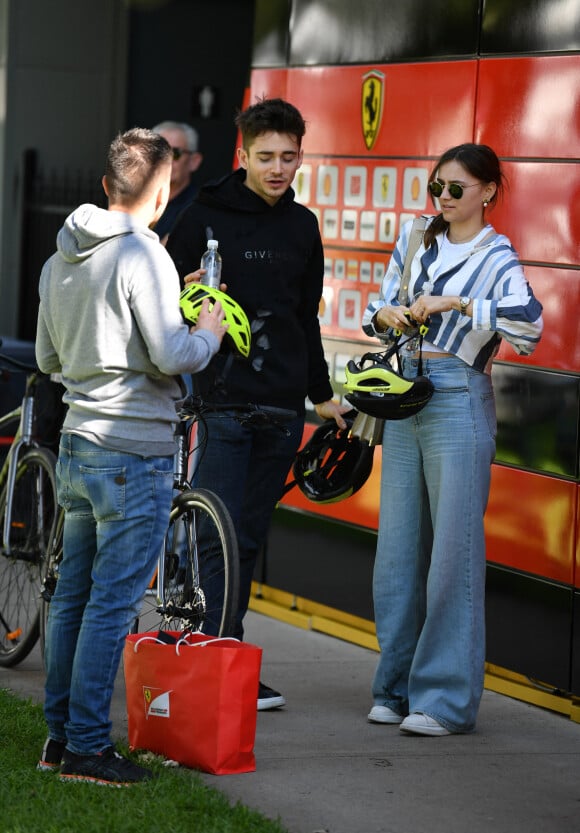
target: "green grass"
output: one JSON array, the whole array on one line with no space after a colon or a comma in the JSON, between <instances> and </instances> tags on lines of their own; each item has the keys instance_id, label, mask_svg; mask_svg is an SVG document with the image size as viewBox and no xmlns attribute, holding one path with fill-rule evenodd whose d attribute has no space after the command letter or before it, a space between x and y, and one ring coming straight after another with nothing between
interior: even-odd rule
<instances>
[{"instance_id":1,"label":"green grass","mask_svg":"<svg viewBox=\"0 0 580 833\"><path fill-rule=\"evenodd\" d=\"M160 833L285 833L285 828L240 804L232 805L222 793L206 786L196 772L182 768L163 767L162 759L154 756L147 764L159 776L153 781L121 789L80 783L62 784L55 773L38 773L35 767L46 736L46 729L41 706L18 698L0 688L0 833L29 833L36 830L45 833L149 833L157 829Z\"/></svg>"}]
</instances>

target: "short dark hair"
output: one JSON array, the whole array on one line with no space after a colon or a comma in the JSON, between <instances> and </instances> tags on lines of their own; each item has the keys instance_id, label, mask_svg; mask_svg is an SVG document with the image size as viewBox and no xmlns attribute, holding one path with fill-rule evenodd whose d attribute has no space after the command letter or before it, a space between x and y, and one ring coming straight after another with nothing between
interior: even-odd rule
<instances>
[{"instance_id":1,"label":"short dark hair","mask_svg":"<svg viewBox=\"0 0 580 833\"><path fill-rule=\"evenodd\" d=\"M288 134L297 137L299 147L306 130L306 124L300 112L295 106L280 98L268 99L264 98L237 115L235 123L241 133L244 148L248 148L255 138L265 133L272 132Z\"/></svg>"},{"instance_id":2,"label":"short dark hair","mask_svg":"<svg viewBox=\"0 0 580 833\"><path fill-rule=\"evenodd\" d=\"M494 204L503 193L505 180L500 162L494 150L486 144L464 143L446 150L434 165L430 174L429 181L433 181L442 165L455 160L464 167L474 177L484 183L493 182L497 185L496 191L489 202ZM436 235L447 230L448 224L440 213L430 225L424 236L424 243L427 249L433 242Z\"/></svg>"},{"instance_id":3,"label":"short dark hair","mask_svg":"<svg viewBox=\"0 0 580 833\"><path fill-rule=\"evenodd\" d=\"M148 129L142 128L133 128L123 133L119 133L110 145L105 166L105 177L109 193L109 201L132 204L141 197L161 165L171 161L172 155L171 147L163 137Z\"/></svg>"}]
</instances>

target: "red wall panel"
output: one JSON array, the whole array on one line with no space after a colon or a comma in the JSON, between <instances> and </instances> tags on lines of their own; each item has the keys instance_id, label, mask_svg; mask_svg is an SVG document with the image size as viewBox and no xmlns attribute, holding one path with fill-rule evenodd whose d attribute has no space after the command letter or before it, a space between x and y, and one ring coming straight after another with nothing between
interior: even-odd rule
<instances>
[{"instance_id":1,"label":"red wall panel","mask_svg":"<svg viewBox=\"0 0 580 833\"><path fill-rule=\"evenodd\" d=\"M475 141L491 145L501 157L565 159L580 159L580 63L576 55L486 59L480 61L477 101L477 115Z\"/></svg>"},{"instance_id":2,"label":"red wall panel","mask_svg":"<svg viewBox=\"0 0 580 833\"><path fill-rule=\"evenodd\" d=\"M503 341L498 355L499 359L512 362L576 373L580 370L580 326L578 321L577 312L580 308L580 270L553 268L545 266L525 266L525 272L535 294L543 305L544 331L540 342L531 357L516 356L510 345Z\"/></svg>"},{"instance_id":3,"label":"red wall panel","mask_svg":"<svg viewBox=\"0 0 580 833\"><path fill-rule=\"evenodd\" d=\"M339 385L345 359L362 352L369 343L360 330L360 318L369 298L376 293L401 224L407 217L435 212L427 195L425 172L444 149L467 140L490 144L504 161L508 184L504 201L490 215L490 221L511 240L525 264L527 277L544 306L545 327L543 339L532 357L518 357L507 344L501 345L500 360L576 374L580 369L580 333L575 312L580 308L580 164L580 66L577 56L543 56L397 65L312 67L252 71L251 100L264 95L285 97L301 109L308 123L304 142L305 160L295 182L297 198L318 214L325 247L325 287L320 323L334 379ZM489 560L578 587L580 572L580 543L575 539L580 497L577 483L494 464L486 527ZM313 504L294 488L282 502L303 511L370 528L377 529L380 480L380 450L376 450L374 471L362 490L346 501L325 505ZM383 74L383 113L374 145L368 150L363 135L362 96L364 75L373 69ZM382 166L392 192L384 205L377 201L375 171ZM314 428L306 425L305 440ZM416 190L413 177L421 184Z\"/></svg>"},{"instance_id":4,"label":"red wall panel","mask_svg":"<svg viewBox=\"0 0 580 833\"><path fill-rule=\"evenodd\" d=\"M490 215L490 219L497 229L507 234L522 260L568 265L580 263L580 164L572 162L567 163L549 162L518 162L504 162L504 171L508 184L503 203L499 203Z\"/></svg>"},{"instance_id":5,"label":"red wall panel","mask_svg":"<svg viewBox=\"0 0 580 833\"><path fill-rule=\"evenodd\" d=\"M475 61L372 66L313 67L288 69L285 90L283 71L255 69L252 74L252 90L254 94L284 95L300 108L308 124L304 146L306 153L346 156L352 155L385 156L438 156L447 146L471 140L474 120L477 65ZM365 73L377 69L383 76L383 108L380 128L374 146L368 151L363 137L362 116L362 89Z\"/></svg>"},{"instance_id":6,"label":"red wall panel","mask_svg":"<svg viewBox=\"0 0 580 833\"><path fill-rule=\"evenodd\" d=\"M574 483L494 465L492 469L492 483L485 523L488 560L567 584L572 584L574 580L575 542L575 524L578 496L578 486Z\"/></svg>"},{"instance_id":7,"label":"red wall panel","mask_svg":"<svg viewBox=\"0 0 580 833\"><path fill-rule=\"evenodd\" d=\"M575 536L575 520L579 511L580 489L577 484L493 464L489 503L485 518L487 557L489 561L564 583L580 585L580 549ZM377 446L372 474L361 490L346 500L330 504L317 504L308 500L296 486L284 498L281 504L306 512L376 530L378 526L381 458L382 449ZM306 424L304 442L311 436L315 426Z\"/></svg>"},{"instance_id":8,"label":"red wall panel","mask_svg":"<svg viewBox=\"0 0 580 833\"><path fill-rule=\"evenodd\" d=\"M378 511L380 487L380 458L381 450L378 446L375 450L373 469L369 478L362 488L348 499L334 503L324 504L318 504L306 498L296 485L283 499L281 503L311 514L319 515L370 529L378 529ZM316 426L307 423L304 430L303 443L308 442ZM291 473L287 482L293 481Z\"/></svg>"},{"instance_id":9,"label":"red wall panel","mask_svg":"<svg viewBox=\"0 0 580 833\"><path fill-rule=\"evenodd\" d=\"M577 534L575 544L575 554L574 577L574 585L576 588L580 588L580 538ZM580 485L577 485L576 490L576 509L574 523L575 528L577 529L580 522Z\"/></svg>"}]
</instances>

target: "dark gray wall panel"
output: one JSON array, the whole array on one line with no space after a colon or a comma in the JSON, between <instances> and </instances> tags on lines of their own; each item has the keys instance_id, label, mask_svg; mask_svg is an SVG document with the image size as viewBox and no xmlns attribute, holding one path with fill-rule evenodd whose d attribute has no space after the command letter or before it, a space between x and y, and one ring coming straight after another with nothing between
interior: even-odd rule
<instances>
[{"instance_id":1,"label":"dark gray wall panel","mask_svg":"<svg viewBox=\"0 0 580 833\"><path fill-rule=\"evenodd\" d=\"M293 0L291 24L290 65L370 63L466 57L476 55L478 46L479 0L360 0Z\"/></svg>"},{"instance_id":2,"label":"dark gray wall panel","mask_svg":"<svg viewBox=\"0 0 580 833\"><path fill-rule=\"evenodd\" d=\"M481 54L529 54L543 52L570 52L580 50L580 2L564 2L558 0L485 0L482 24Z\"/></svg>"}]
</instances>

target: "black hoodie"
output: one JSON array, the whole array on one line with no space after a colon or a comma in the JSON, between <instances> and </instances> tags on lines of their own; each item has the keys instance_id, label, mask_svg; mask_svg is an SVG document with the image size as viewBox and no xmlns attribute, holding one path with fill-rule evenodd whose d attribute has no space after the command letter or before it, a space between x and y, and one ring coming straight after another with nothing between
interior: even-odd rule
<instances>
[{"instance_id":1,"label":"black hoodie","mask_svg":"<svg viewBox=\"0 0 580 833\"><path fill-rule=\"evenodd\" d=\"M195 377L195 386L211 399L229 402L249 402L293 409L303 414L306 395L315 404L331 399L333 394L321 340L318 311L322 291L324 268L323 249L316 217L310 210L294 201L294 192L290 188L273 207L244 185L246 170L240 169L231 174L202 188L193 204L186 210L168 240L167 249L174 261L181 278L198 268L209 238L217 238L223 261L221 280L227 284L227 293L238 302L247 314L252 330L252 344L249 359L237 358L230 366L218 391L215 384L226 362L227 352L223 349L214 359L207 370Z\"/></svg>"}]
</instances>

